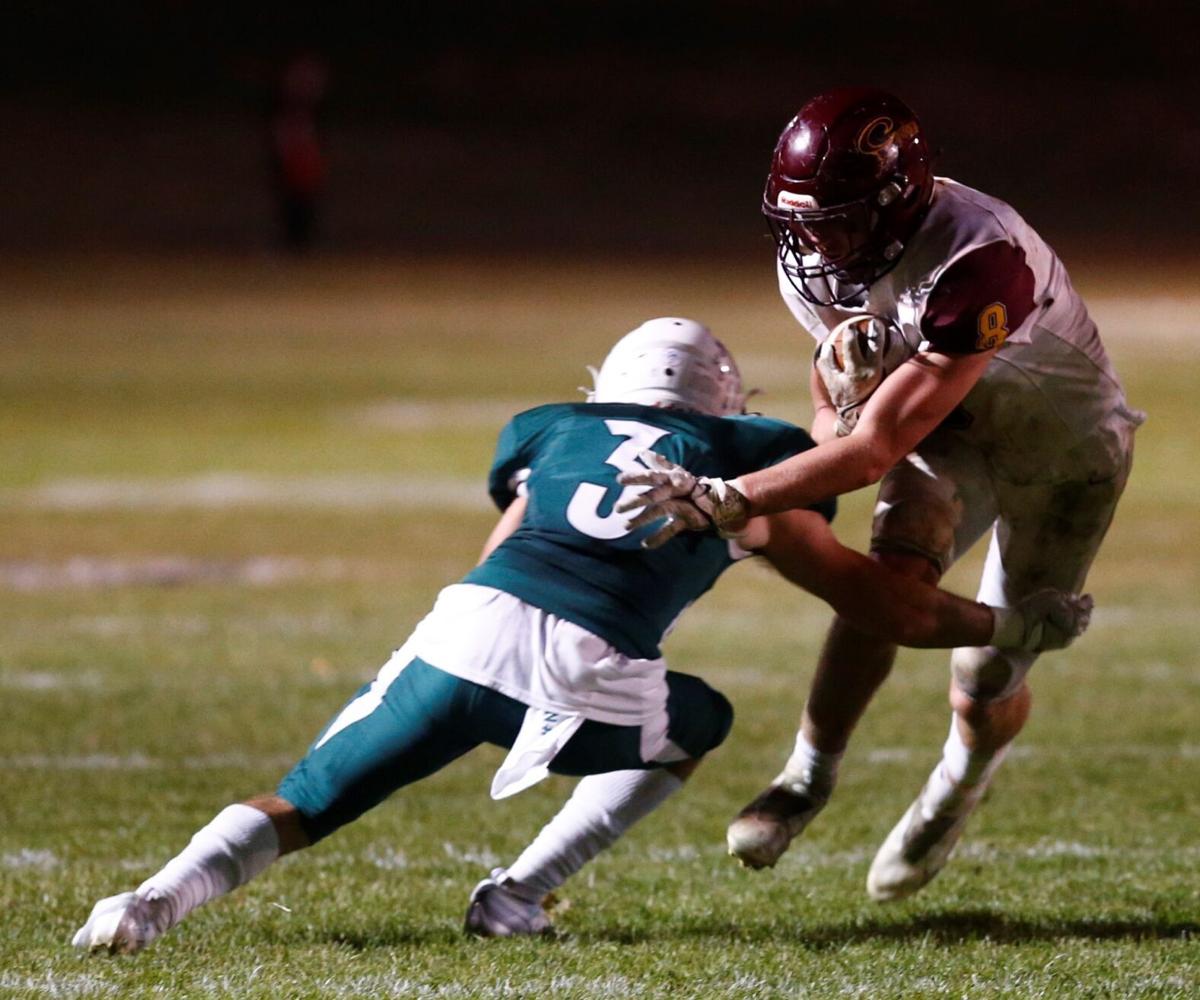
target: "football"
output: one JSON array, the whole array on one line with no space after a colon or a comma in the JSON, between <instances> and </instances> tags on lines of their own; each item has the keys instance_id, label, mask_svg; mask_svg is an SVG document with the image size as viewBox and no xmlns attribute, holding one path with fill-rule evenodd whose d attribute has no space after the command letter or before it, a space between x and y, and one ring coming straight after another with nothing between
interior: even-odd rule
<instances>
[{"instance_id":1,"label":"football","mask_svg":"<svg viewBox=\"0 0 1200 1000\"><path fill-rule=\"evenodd\" d=\"M853 316L836 325L818 347L815 362L838 414L838 433L843 436L853 430L863 406L884 379L916 352L896 326L878 315L866 313Z\"/></svg>"}]
</instances>

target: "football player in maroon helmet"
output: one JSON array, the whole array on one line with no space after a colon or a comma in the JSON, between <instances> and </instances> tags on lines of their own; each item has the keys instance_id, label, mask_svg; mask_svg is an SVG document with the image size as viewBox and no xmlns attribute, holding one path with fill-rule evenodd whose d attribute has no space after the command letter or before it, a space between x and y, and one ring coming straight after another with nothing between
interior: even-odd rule
<instances>
[{"instance_id":1,"label":"football player in maroon helmet","mask_svg":"<svg viewBox=\"0 0 1200 1000\"><path fill-rule=\"evenodd\" d=\"M1131 467L1134 430L1145 416L1130 408L1093 322L1056 254L1014 209L998 199L931 172L929 147L918 120L905 104L881 90L853 88L828 92L809 101L783 131L772 157L762 208L776 237L779 292L799 323L821 344L809 379L815 410L812 433L819 446L778 465L725 482L692 477L684 470L635 474L621 481L652 487L624 506L643 510L632 523L669 518L648 544L658 544L680 530L715 527L732 533L750 516L802 506L879 482L870 549L875 560L930 584L984 534L991 536L978 599L1008 605L1047 585L1077 592L1107 530ZM923 887L944 865L999 764L1028 717L1032 700L1026 677L1037 655L993 645L955 650L951 659L951 725L942 756L919 795L880 848L867 879L868 893L877 900L901 899ZM819 659L794 750L782 772L730 825L729 850L750 867L770 866L827 802L852 729L892 667L895 648L836 617ZM895 364L899 337L907 344L907 357Z\"/></svg>"},{"instance_id":2,"label":"football player in maroon helmet","mask_svg":"<svg viewBox=\"0 0 1200 1000\"><path fill-rule=\"evenodd\" d=\"M781 268L799 295L815 305L829 305L854 301L872 283L893 268L930 205L934 187L930 151L917 117L903 102L881 91L853 87L824 94L808 102L782 132L775 148L763 198L763 210L774 237Z\"/></svg>"}]
</instances>

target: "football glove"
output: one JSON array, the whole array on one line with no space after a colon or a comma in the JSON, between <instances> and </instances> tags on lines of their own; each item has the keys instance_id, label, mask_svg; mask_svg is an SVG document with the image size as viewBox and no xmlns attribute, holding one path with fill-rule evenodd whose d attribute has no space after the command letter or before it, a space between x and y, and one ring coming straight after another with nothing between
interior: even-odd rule
<instances>
[{"instance_id":1,"label":"football glove","mask_svg":"<svg viewBox=\"0 0 1200 1000\"><path fill-rule=\"evenodd\" d=\"M746 529L748 520L748 503L744 495L730 482L715 477L698 477L653 451L646 450L639 454L639 459L647 466L647 470L622 472L617 477L620 484L627 486L645 486L649 489L618 504L615 509L619 513L641 510L626 523L631 531L665 517L666 523L641 543L648 549L658 548L684 530L700 531L715 528L724 538L736 538Z\"/></svg>"},{"instance_id":2,"label":"football glove","mask_svg":"<svg viewBox=\"0 0 1200 1000\"><path fill-rule=\"evenodd\" d=\"M1013 608L993 607L995 625L990 644L999 648L1038 652L1065 648L1089 627L1094 602L1091 594L1077 595L1053 589L1044 589L1020 599Z\"/></svg>"}]
</instances>

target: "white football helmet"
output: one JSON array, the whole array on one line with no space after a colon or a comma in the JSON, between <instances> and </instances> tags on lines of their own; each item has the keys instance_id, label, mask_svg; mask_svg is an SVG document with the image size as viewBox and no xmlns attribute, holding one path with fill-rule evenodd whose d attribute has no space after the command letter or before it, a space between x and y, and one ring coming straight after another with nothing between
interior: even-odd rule
<instances>
[{"instance_id":1,"label":"white football helmet","mask_svg":"<svg viewBox=\"0 0 1200 1000\"><path fill-rule=\"evenodd\" d=\"M664 317L647 321L623 337L613 346L599 370L589 368L596 384L588 396L588 402L623 402L679 408L716 416L744 413L746 397L738 369L730 353L706 326L693 320L675 317Z\"/></svg>"}]
</instances>

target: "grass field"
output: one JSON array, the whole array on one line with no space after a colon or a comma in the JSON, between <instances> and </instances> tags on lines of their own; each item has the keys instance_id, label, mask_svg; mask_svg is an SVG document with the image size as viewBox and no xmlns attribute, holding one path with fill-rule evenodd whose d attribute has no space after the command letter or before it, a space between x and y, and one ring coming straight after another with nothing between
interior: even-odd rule
<instances>
[{"instance_id":1,"label":"grass field","mask_svg":"<svg viewBox=\"0 0 1200 1000\"><path fill-rule=\"evenodd\" d=\"M228 801L269 789L346 696L400 643L439 590L470 566L493 518L482 485L496 432L510 413L533 402L571 398L615 337L651 315L688 314L708 321L732 346L767 412L803 421L807 343L777 299L764 268L317 261L297 267L247 262L6 264L0 270L0 870L0 996L363 997L1191 997L1200 995L1200 738L1197 734L1200 565L1200 368L1191 323L1200 302L1170 285L1129 289L1086 270L1080 273L1135 404L1149 409L1132 484L1090 583L1099 607L1088 637L1037 665L1035 715L951 866L920 896L885 908L869 902L862 887L871 855L933 765L947 726L945 655L906 653L851 746L835 802L773 872L745 873L723 854L725 823L786 756L827 612L755 565L733 570L667 643L672 665L704 676L730 696L739 715L731 736L682 794L564 888L560 940L478 942L459 932L469 888L493 865L511 860L570 790L559 778L499 804L486 795L501 753L487 747L204 910L134 959L80 958L67 943L96 899L137 885ZM838 534L862 547L871 497L844 500ZM970 593L978 554L956 568L947 585Z\"/></svg>"}]
</instances>

